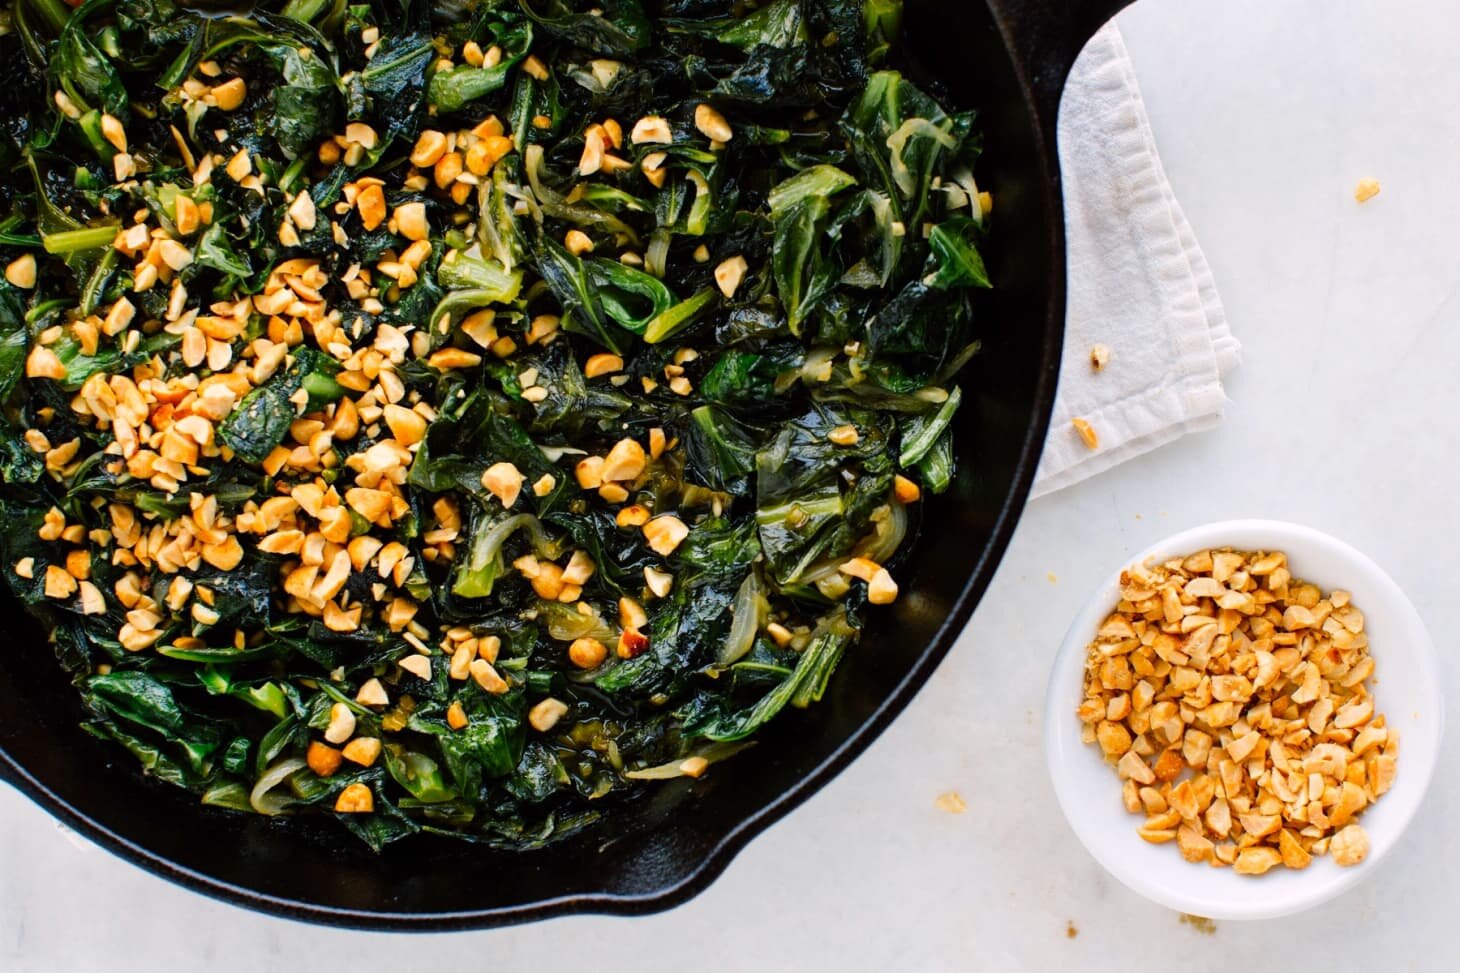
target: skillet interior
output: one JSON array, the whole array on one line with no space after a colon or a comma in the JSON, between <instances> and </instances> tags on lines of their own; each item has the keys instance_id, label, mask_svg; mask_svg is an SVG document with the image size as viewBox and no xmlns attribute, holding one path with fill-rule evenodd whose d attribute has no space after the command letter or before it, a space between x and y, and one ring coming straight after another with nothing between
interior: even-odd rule
<instances>
[{"instance_id":1,"label":"skillet interior","mask_svg":"<svg viewBox=\"0 0 1460 973\"><path fill-rule=\"evenodd\" d=\"M378 858L343 832L201 809L187 792L143 779L129 755L80 731L81 707L38 628L8 594L3 595L12 633L0 661L0 771L54 814L111 850L170 879L247 906L316 921L370 927L439 928L504 924L570 911L643 912L675 905L707 885L750 837L798 804L854 758L904 706L951 645L992 575L1027 493L1053 398L1063 305L1064 273L1057 176L1046 168L1043 135L990 10L967 0L908 0L908 46L926 73L941 80L956 103L978 107L986 149L978 180L996 196L997 241L986 256L997 286L985 308L988 333L984 348L962 380L965 404L958 417L959 476L950 492L926 504L920 543L898 574L904 594L892 611L875 613L859 647L848 654L820 705L784 715L760 734L759 744L696 782L671 782L583 835L532 853L507 853L429 838L393 846Z\"/></svg>"}]
</instances>

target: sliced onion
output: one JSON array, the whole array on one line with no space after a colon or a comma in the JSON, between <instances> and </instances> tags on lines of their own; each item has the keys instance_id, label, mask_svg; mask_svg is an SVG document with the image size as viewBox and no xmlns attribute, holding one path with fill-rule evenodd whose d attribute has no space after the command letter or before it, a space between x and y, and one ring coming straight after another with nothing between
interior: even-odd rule
<instances>
[{"instance_id":1,"label":"sliced onion","mask_svg":"<svg viewBox=\"0 0 1460 973\"><path fill-rule=\"evenodd\" d=\"M655 277L662 278L666 272L669 249L672 235L657 229L651 236L649 245L646 250L644 258L645 262L644 266L646 271Z\"/></svg>"},{"instance_id":2,"label":"sliced onion","mask_svg":"<svg viewBox=\"0 0 1460 973\"><path fill-rule=\"evenodd\" d=\"M881 564L889 560L901 545L907 533L908 517L906 509L902 504L894 502L881 509L888 511L885 517L879 517L874 512L874 529L872 533L863 537L854 548L853 555L864 557Z\"/></svg>"},{"instance_id":3,"label":"sliced onion","mask_svg":"<svg viewBox=\"0 0 1460 973\"><path fill-rule=\"evenodd\" d=\"M616 641L618 633L596 611L588 615L573 606L554 602L541 605L541 611L546 619L546 627L550 637L558 641L569 642L582 638L595 638L606 643Z\"/></svg>"},{"instance_id":4,"label":"sliced onion","mask_svg":"<svg viewBox=\"0 0 1460 973\"><path fill-rule=\"evenodd\" d=\"M800 369L800 374L808 384L819 384L828 382L832 378L833 364L840 349L822 346L813 348L809 351Z\"/></svg>"},{"instance_id":5,"label":"sliced onion","mask_svg":"<svg viewBox=\"0 0 1460 973\"><path fill-rule=\"evenodd\" d=\"M733 616L732 626L718 654L718 664L728 665L740 659L750 651L769 607L757 571L751 570L741 585L730 609Z\"/></svg>"},{"instance_id":6,"label":"sliced onion","mask_svg":"<svg viewBox=\"0 0 1460 973\"><path fill-rule=\"evenodd\" d=\"M951 174L951 182L961 189L967 197L966 203L971 209L970 216L977 223L983 223L983 215L982 207L979 202L979 190L971 170L967 168L963 168Z\"/></svg>"},{"instance_id":7,"label":"sliced onion","mask_svg":"<svg viewBox=\"0 0 1460 973\"><path fill-rule=\"evenodd\" d=\"M887 138L886 143L890 151L892 177L905 196L910 196L917 190L917 180L903 159L903 151L907 141L915 135L931 138L950 151L958 146L958 141L952 134L925 118L910 118L903 122L895 132Z\"/></svg>"},{"instance_id":8,"label":"sliced onion","mask_svg":"<svg viewBox=\"0 0 1460 973\"><path fill-rule=\"evenodd\" d=\"M727 758L753 745L755 741L739 741L737 742L715 743L704 747L695 752L660 765L627 772L624 777L635 780L665 780L685 776L684 767L687 761L697 756L711 764Z\"/></svg>"},{"instance_id":9,"label":"sliced onion","mask_svg":"<svg viewBox=\"0 0 1460 973\"><path fill-rule=\"evenodd\" d=\"M269 767L258 779L249 795L249 802L252 808L259 813L271 816L283 813L288 807L296 802L294 798L281 795L270 795L271 791L298 771L306 766L306 762L303 758L294 757L282 760Z\"/></svg>"},{"instance_id":10,"label":"sliced onion","mask_svg":"<svg viewBox=\"0 0 1460 973\"><path fill-rule=\"evenodd\" d=\"M815 584L838 573L841 564L854 557L864 557L881 564L889 560L901 545L906 536L908 525L908 516L905 507L901 503L892 502L873 514L873 530L861 538L854 547L851 553L843 557L820 561L803 572L798 580L804 584Z\"/></svg>"},{"instance_id":11,"label":"sliced onion","mask_svg":"<svg viewBox=\"0 0 1460 973\"><path fill-rule=\"evenodd\" d=\"M541 145L535 143L528 145L524 153L525 170L533 193L539 203L548 204L560 203L562 199L560 195L545 186L542 179L541 171L544 161L544 152Z\"/></svg>"},{"instance_id":12,"label":"sliced onion","mask_svg":"<svg viewBox=\"0 0 1460 973\"><path fill-rule=\"evenodd\" d=\"M562 457L572 455L588 455L586 450L567 446L543 445L538 448L550 463L557 463Z\"/></svg>"},{"instance_id":13,"label":"sliced onion","mask_svg":"<svg viewBox=\"0 0 1460 973\"><path fill-rule=\"evenodd\" d=\"M561 554L557 544L548 537L539 520L531 514L523 513L511 516L492 526L483 538L479 549L473 544L473 559L483 564L487 564L500 553L502 547L514 532L525 529L529 532L534 550L539 556L555 559Z\"/></svg>"}]
</instances>

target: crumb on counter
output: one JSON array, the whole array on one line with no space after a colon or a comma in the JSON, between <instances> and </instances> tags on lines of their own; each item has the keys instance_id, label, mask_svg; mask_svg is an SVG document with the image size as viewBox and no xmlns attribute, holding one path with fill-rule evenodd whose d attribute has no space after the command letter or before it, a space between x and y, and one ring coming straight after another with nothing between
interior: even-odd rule
<instances>
[{"instance_id":1,"label":"crumb on counter","mask_svg":"<svg viewBox=\"0 0 1460 973\"><path fill-rule=\"evenodd\" d=\"M1354 196L1357 202L1362 203L1366 202L1379 194L1381 190L1379 181L1371 177L1366 177L1359 180L1354 192Z\"/></svg>"},{"instance_id":2,"label":"crumb on counter","mask_svg":"<svg viewBox=\"0 0 1460 973\"><path fill-rule=\"evenodd\" d=\"M967 809L967 803L957 791L948 791L938 796L935 801L935 806L939 809L950 814L963 814Z\"/></svg>"},{"instance_id":3,"label":"crumb on counter","mask_svg":"<svg viewBox=\"0 0 1460 973\"><path fill-rule=\"evenodd\" d=\"M1209 918L1183 913L1179 917L1179 922L1189 926L1198 932L1207 935L1213 935L1216 931L1216 923Z\"/></svg>"}]
</instances>

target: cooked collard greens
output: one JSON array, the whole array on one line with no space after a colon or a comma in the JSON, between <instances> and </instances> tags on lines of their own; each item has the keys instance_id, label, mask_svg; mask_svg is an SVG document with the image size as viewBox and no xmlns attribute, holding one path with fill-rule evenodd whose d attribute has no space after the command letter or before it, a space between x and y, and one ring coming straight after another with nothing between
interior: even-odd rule
<instances>
[{"instance_id":1,"label":"cooked collard greens","mask_svg":"<svg viewBox=\"0 0 1460 973\"><path fill-rule=\"evenodd\" d=\"M87 729L131 752L149 775L241 813L332 816L374 848L425 830L521 848L570 832L662 777L699 776L785 710L818 701L868 613L895 601L921 495L951 484L958 370L975 351L989 197L974 185L975 120L898 71L900 0L480 0L475 3L260 1L245 13L214 13L164 0L15 0L0 40L0 166L0 476L0 564L15 595L44 622L84 704Z\"/></svg>"}]
</instances>

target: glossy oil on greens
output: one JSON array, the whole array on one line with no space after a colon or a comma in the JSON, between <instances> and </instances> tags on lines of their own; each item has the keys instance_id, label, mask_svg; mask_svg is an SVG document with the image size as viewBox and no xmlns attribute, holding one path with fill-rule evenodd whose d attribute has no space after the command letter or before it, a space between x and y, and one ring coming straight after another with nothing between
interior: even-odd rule
<instances>
[{"instance_id":1,"label":"glossy oil on greens","mask_svg":"<svg viewBox=\"0 0 1460 973\"><path fill-rule=\"evenodd\" d=\"M244 13L207 15L169 0L14 0L0 43L0 266L0 508L0 565L15 596L46 624L88 730L130 752L143 773L194 792L217 813L332 816L374 849L424 831L526 848L582 828L667 778L696 775L749 744L761 727L822 699L839 665L856 665L862 622L892 599L869 597L868 569L909 583L921 499L953 483L960 369L978 349L989 201L973 181L980 145L973 114L903 72L900 0L481 0L474 2L263 0ZM601 485L582 471L628 439L648 455L628 480ZM644 520L672 516L689 529L677 544L657 550ZM544 591L533 572L591 564L591 576ZM505 463L522 484L506 497L482 474ZM702 128L709 105L734 134L714 142ZM657 118L668 135L639 141L635 126ZM586 665L573 653L590 640L608 651ZM178 462L138 466L147 450ZM347 573L321 595L331 566ZM368 791L367 811L344 799Z\"/></svg>"}]
</instances>

